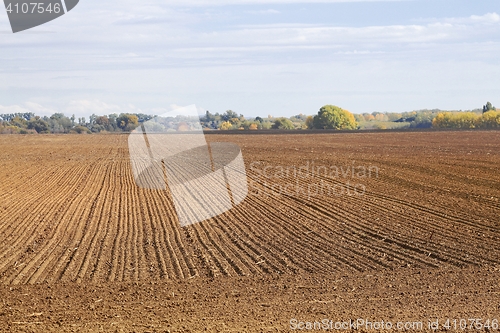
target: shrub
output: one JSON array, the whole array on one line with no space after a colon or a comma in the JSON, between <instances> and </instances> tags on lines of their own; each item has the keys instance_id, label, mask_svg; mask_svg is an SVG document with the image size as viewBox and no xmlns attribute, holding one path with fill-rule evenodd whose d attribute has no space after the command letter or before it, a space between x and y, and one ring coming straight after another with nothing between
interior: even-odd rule
<instances>
[{"instance_id":1,"label":"shrub","mask_svg":"<svg viewBox=\"0 0 500 333\"><path fill-rule=\"evenodd\" d=\"M90 134L91 132L87 127L83 126L82 126L78 125L80 126L75 126L73 130L77 133L80 134Z\"/></svg>"},{"instance_id":2,"label":"shrub","mask_svg":"<svg viewBox=\"0 0 500 333\"><path fill-rule=\"evenodd\" d=\"M49 133L49 124L45 121L41 119L38 117L34 118L36 119L32 119L28 122L27 127L29 129L34 130L38 133Z\"/></svg>"},{"instance_id":3,"label":"shrub","mask_svg":"<svg viewBox=\"0 0 500 333\"><path fill-rule=\"evenodd\" d=\"M295 128L291 120L286 118L277 118L272 126L273 129L279 129L290 130Z\"/></svg>"},{"instance_id":4,"label":"shrub","mask_svg":"<svg viewBox=\"0 0 500 333\"><path fill-rule=\"evenodd\" d=\"M8 126L0 127L0 134L18 134L20 132L20 128L15 126L10 126L10 125Z\"/></svg>"}]
</instances>

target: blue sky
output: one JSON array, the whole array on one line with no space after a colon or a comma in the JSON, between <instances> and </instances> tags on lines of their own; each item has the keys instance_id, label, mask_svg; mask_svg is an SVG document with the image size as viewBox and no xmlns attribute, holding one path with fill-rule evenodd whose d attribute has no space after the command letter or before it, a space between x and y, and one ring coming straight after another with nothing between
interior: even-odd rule
<instances>
[{"instance_id":1,"label":"blue sky","mask_svg":"<svg viewBox=\"0 0 500 333\"><path fill-rule=\"evenodd\" d=\"M488 101L500 106L500 2L494 0L334 1L195 0L147 1L113 0L105 1L81 0L79 5L63 17L28 31L12 34L5 11L0 11L0 113L31 111L45 116L58 111L79 116L126 112L162 113L180 106L195 104L201 109L220 112L230 109L248 116L291 116L299 113L314 114L324 104L335 104L356 113L379 111L399 112L425 108L462 109L479 108Z\"/></svg>"}]
</instances>

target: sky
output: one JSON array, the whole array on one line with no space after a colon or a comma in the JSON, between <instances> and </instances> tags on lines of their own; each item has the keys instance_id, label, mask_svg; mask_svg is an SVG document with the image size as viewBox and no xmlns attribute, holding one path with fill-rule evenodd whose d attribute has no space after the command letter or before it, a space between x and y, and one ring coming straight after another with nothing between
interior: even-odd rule
<instances>
[{"instance_id":1,"label":"sky","mask_svg":"<svg viewBox=\"0 0 500 333\"><path fill-rule=\"evenodd\" d=\"M339 1L263 0L140 0L80 0L79 4L66 15L39 27L13 34L5 11L0 10L0 113L30 112L45 116L60 112L78 117L99 114L135 112L161 114L179 107L194 104L201 110L221 113L229 109L248 116L290 116L298 114L314 114L325 104L337 105L354 113L375 112L401 112L422 109L464 110L480 108L488 101L500 105L500 0Z\"/></svg>"}]
</instances>

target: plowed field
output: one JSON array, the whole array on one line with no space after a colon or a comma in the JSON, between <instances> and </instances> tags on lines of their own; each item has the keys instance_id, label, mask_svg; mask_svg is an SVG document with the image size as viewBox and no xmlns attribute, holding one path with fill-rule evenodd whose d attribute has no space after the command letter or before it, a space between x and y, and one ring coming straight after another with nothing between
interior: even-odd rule
<instances>
[{"instance_id":1,"label":"plowed field","mask_svg":"<svg viewBox=\"0 0 500 333\"><path fill-rule=\"evenodd\" d=\"M69 294L74 290L86 295L81 286L109 287L112 293L119 285L129 288L146 283L186 286L186 281L192 281L195 290L220 280L227 293L233 280L236 287L229 292L244 293L246 285L262 285L262 294L275 278L284 279L295 289L300 283L293 277L325 277L326 285L334 283L331 277L389 276L417 272L457 272L474 270L494 272L500 265L500 131L488 132L451 132L326 134L208 135L206 140L232 142L241 146L249 180L249 195L241 204L218 217L184 228L180 227L169 191L142 189L136 186L131 170L126 135L0 136L0 284L7 286L0 293L27 288L34 294L48 286ZM22 329L43 331L55 325L54 319L33 317L18 303L19 314L4 302L0 318L6 330ZM169 327L182 331L224 328L207 325L215 316L205 326L197 321L196 327L157 323L153 328L135 327L136 331L165 331ZM277 316L273 325L242 324L231 326L234 331L252 330L256 326L286 331L288 319ZM315 291L309 294L316 299L322 295ZM35 303L31 314L39 314ZM19 302L20 296L9 302Z\"/></svg>"}]
</instances>

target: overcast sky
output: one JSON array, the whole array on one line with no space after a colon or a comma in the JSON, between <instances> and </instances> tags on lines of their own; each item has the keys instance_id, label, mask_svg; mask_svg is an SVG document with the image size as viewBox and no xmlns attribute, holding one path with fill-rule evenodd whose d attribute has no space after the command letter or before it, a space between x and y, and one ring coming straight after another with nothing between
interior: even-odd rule
<instances>
[{"instance_id":1,"label":"overcast sky","mask_svg":"<svg viewBox=\"0 0 500 333\"><path fill-rule=\"evenodd\" d=\"M458 109L477 109L488 101L500 106L500 0L339 1L261 0L236 1L230 0L140 0L81 0L77 7L58 19L27 31L12 34L5 10L0 10L0 113L32 111L43 116L58 112L77 116L126 112L162 113L176 107L194 104L215 113L230 109L248 116L291 116L299 113L314 114L324 104L335 104L356 113L379 111L399 112L425 108Z\"/></svg>"}]
</instances>

